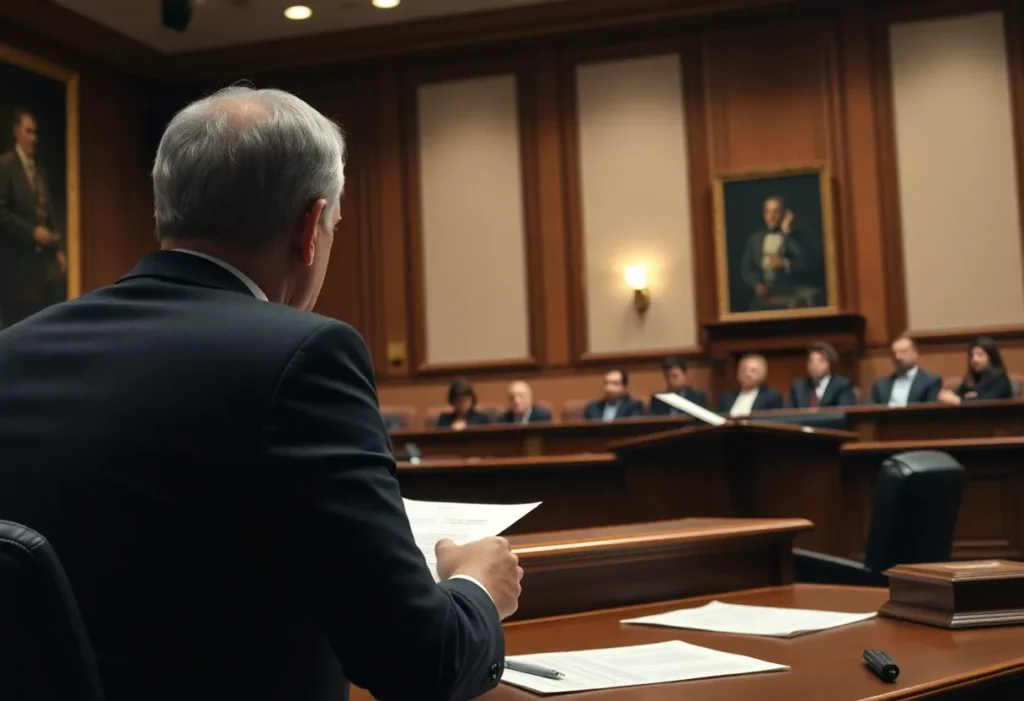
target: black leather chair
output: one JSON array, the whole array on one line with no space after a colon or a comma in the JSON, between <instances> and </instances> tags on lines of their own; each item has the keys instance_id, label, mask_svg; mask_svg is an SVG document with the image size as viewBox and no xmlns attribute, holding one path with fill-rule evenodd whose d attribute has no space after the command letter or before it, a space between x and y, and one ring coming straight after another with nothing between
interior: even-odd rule
<instances>
[{"instance_id":1,"label":"black leather chair","mask_svg":"<svg viewBox=\"0 0 1024 701\"><path fill-rule=\"evenodd\" d=\"M61 563L45 538L27 527L0 520L0 700L9 701L103 701L103 695L93 651L80 615L77 603Z\"/></svg>"},{"instance_id":2,"label":"black leather chair","mask_svg":"<svg viewBox=\"0 0 1024 701\"><path fill-rule=\"evenodd\" d=\"M870 586L887 586L887 579L882 573L894 565L930 562L944 562L950 559L953 539L965 478L965 469L949 455L938 451L913 451L895 455L885 461L879 471L864 562L794 548L796 580L800 582Z\"/></svg>"}]
</instances>

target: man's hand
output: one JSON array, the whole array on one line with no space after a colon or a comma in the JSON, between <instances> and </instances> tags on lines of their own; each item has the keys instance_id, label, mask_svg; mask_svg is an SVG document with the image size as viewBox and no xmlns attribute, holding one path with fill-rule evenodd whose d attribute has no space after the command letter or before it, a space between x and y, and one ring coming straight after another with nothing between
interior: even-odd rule
<instances>
[{"instance_id":1,"label":"man's hand","mask_svg":"<svg viewBox=\"0 0 1024 701\"><path fill-rule=\"evenodd\" d=\"M482 583L496 605L501 621L514 614L518 607L523 570L518 563L518 557L512 552L506 539L499 537L490 537L460 546L447 539L439 540L435 547L437 562L437 573L442 581L457 575L466 575Z\"/></svg>"},{"instance_id":2,"label":"man's hand","mask_svg":"<svg viewBox=\"0 0 1024 701\"><path fill-rule=\"evenodd\" d=\"M66 274L67 270L67 260L65 255L63 251L57 251L56 258L61 274Z\"/></svg>"},{"instance_id":3,"label":"man's hand","mask_svg":"<svg viewBox=\"0 0 1024 701\"><path fill-rule=\"evenodd\" d=\"M956 393L948 389L943 389L939 391L938 400L946 404L957 405L961 404L962 400Z\"/></svg>"},{"instance_id":4,"label":"man's hand","mask_svg":"<svg viewBox=\"0 0 1024 701\"><path fill-rule=\"evenodd\" d=\"M779 256L775 255L770 257L770 264L772 268L777 270L786 267L786 260Z\"/></svg>"},{"instance_id":5,"label":"man's hand","mask_svg":"<svg viewBox=\"0 0 1024 701\"><path fill-rule=\"evenodd\" d=\"M467 426L467 421L463 418L459 418L454 420L450 428L455 431L459 431L464 430Z\"/></svg>"},{"instance_id":6,"label":"man's hand","mask_svg":"<svg viewBox=\"0 0 1024 701\"><path fill-rule=\"evenodd\" d=\"M763 283L759 283L754 287L755 294L759 297L763 297L767 295L770 289Z\"/></svg>"},{"instance_id":7,"label":"man's hand","mask_svg":"<svg viewBox=\"0 0 1024 701\"><path fill-rule=\"evenodd\" d=\"M795 216L792 210L787 210L785 214L781 223L781 229L783 233L787 235L791 233L791 226Z\"/></svg>"},{"instance_id":8,"label":"man's hand","mask_svg":"<svg viewBox=\"0 0 1024 701\"><path fill-rule=\"evenodd\" d=\"M61 239L57 234L42 226L37 226L33 232L33 237L35 241L41 245L50 246L55 244Z\"/></svg>"}]
</instances>

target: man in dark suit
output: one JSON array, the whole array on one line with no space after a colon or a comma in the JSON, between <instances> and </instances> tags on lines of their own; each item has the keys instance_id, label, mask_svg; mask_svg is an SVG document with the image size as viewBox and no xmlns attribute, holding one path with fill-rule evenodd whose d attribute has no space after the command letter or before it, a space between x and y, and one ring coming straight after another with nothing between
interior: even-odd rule
<instances>
[{"instance_id":1,"label":"man in dark suit","mask_svg":"<svg viewBox=\"0 0 1024 701\"><path fill-rule=\"evenodd\" d=\"M718 404L718 412L736 417L748 416L752 411L779 409L784 408L781 394L773 388L764 384L767 377L767 362L763 355L749 354L741 358L737 368L738 390L729 390L723 393Z\"/></svg>"},{"instance_id":2,"label":"man in dark suit","mask_svg":"<svg viewBox=\"0 0 1024 701\"><path fill-rule=\"evenodd\" d=\"M526 382L516 381L509 386L509 409L499 416L498 422L509 424L543 423L552 421L552 414L548 409L534 404L532 390Z\"/></svg>"},{"instance_id":3,"label":"man in dark suit","mask_svg":"<svg viewBox=\"0 0 1024 701\"><path fill-rule=\"evenodd\" d=\"M666 384L666 393L674 393L685 399L694 403L703 408L707 408L707 398L704 392L695 389L689 386L686 361L677 356L671 356L664 359L662 369ZM650 400L650 413L654 415L680 415L684 413L657 398L656 394L652 394Z\"/></svg>"},{"instance_id":4,"label":"man in dark suit","mask_svg":"<svg viewBox=\"0 0 1024 701\"><path fill-rule=\"evenodd\" d=\"M832 345L824 342L817 342L808 347L806 364L808 376L794 381L791 387L788 406L795 408L812 408L856 405L857 401L852 383L844 377L833 374L833 369L839 362L838 353Z\"/></svg>"},{"instance_id":5,"label":"man in dark suit","mask_svg":"<svg viewBox=\"0 0 1024 701\"><path fill-rule=\"evenodd\" d=\"M115 285L47 309L0 335L0 515L36 529L50 539L66 568L96 653L108 701L212 699L259 701L335 701L347 699L349 679L381 699L470 699L496 685L502 672L503 638L499 620L515 611L522 572L504 539L492 538L462 546L437 543L437 584L416 544L401 499L388 437L380 414L369 353L358 333L344 323L311 313L323 282L344 183L344 141L336 126L292 94L234 87L192 104L174 118L161 141L153 170L156 227L162 250L147 257Z\"/></svg>"},{"instance_id":6,"label":"man in dark suit","mask_svg":"<svg viewBox=\"0 0 1024 701\"><path fill-rule=\"evenodd\" d=\"M805 254L798 237L792 232L793 212L786 209L784 200L779 196L773 196L766 199L763 206L764 229L753 234L749 237L741 264L741 277L751 293L750 310L761 310L788 307L794 290L794 281L805 270L807 263Z\"/></svg>"},{"instance_id":7,"label":"man in dark suit","mask_svg":"<svg viewBox=\"0 0 1024 701\"><path fill-rule=\"evenodd\" d=\"M63 275L66 269L66 258L59 246L61 237L55 231L53 203L46 172L36 159L37 135L37 121L29 111L18 107L13 116L14 149L0 156L0 328L12 325L64 297Z\"/></svg>"},{"instance_id":8,"label":"man in dark suit","mask_svg":"<svg viewBox=\"0 0 1024 701\"><path fill-rule=\"evenodd\" d=\"M873 384L869 400L871 404L883 404L893 407L904 407L910 404L937 401L942 387L942 379L937 375L928 372L918 367L918 352L915 341L907 335L902 335L891 343L892 358L895 370L893 374L879 378Z\"/></svg>"},{"instance_id":9,"label":"man in dark suit","mask_svg":"<svg viewBox=\"0 0 1024 701\"><path fill-rule=\"evenodd\" d=\"M627 371L619 369L613 369L604 374L604 399L589 402L585 407L583 416L584 420L595 420L609 422L620 419L641 416L645 413L641 403L628 394L628 383L629 379Z\"/></svg>"}]
</instances>

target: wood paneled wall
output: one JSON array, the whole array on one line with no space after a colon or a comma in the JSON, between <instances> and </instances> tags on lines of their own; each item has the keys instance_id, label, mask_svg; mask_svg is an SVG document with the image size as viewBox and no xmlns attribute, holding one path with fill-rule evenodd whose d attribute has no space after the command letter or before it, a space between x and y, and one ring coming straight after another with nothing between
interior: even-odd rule
<instances>
[{"instance_id":1,"label":"wood paneled wall","mask_svg":"<svg viewBox=\"0 0 1024 701\"><path fill-rule=\"evenodd\" d=\"M503 384L513 377L533 380L541 397L559 406L563 400L598 394L601 369L617 364L637 371L637 394L645 394L659 385L655 362L665 348L606 354L588 354L578 125L574 81L580 63L678 54L681 68L689 191L679 195L689 199L695 315L700 326L716 320L716 282L710 188L714 173L828 161L832 172L842 310L865 317L865 347L859 380L866 387L885 366L886 344L907 326L888 36L892 21L990 9L1004 11L1018 174L1024 169L1024 38L1020 6L1013 0L828 1L672 2L665 0L602 0L597 11L572 2L450 22L446 33L439 23L371 32L358 41L325 38L265 51L244 47L183 57L162 67L163 74L147 84L53 50L42 41L0 30L0 38L82 71L84 288L111 282L152 246L145 94L168 81L188 86L190 76L204 74L203 90L244 78L293 90L339 121L347 132L350 150L343 218L318 311L353 323L367 339L377 366L383 404L440 405L447 382L458 373L476 378L487 401L501 400ZM514 73L518 88L531 360L519 363L485 362L431 368L425 346L422 216L417 167L416 93L422 82ZM962 370L960 343L980 332L991 332L1011 348L1007 356L1024 360L1024 327L1008 326L921 334L928 362L945 375ZM697 346L677 349L691 360L696 386L712 385L704 332Z\"/></svg>"}]
</instances>

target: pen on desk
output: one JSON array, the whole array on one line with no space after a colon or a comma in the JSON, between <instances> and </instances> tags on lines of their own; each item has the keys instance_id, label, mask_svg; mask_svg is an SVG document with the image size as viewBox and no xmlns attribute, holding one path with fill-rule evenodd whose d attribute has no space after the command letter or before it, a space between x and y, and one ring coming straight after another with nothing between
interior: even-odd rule
<instances>
[{"instance_id":1,"label":"pen on desk","mask_svg":"<svg viewBox=\"0 0 1024 701\"><path fill-rule=\"evenodd\" d=\"M865 662L872 671L882 680L889 683L894 683L899 675L899 668L891 658L883 651L879 649L865 649L863 655Z\"/></svg>"},{"instance_id":2,"label":"pen on desk","mask_svg":"<svg viewBox=\"0 0 1024 701\"><path fill-rule=\"evenodd\" d=\"M561 679L565 675L555 670L541 666L520 661L505 659L505 668L514 671L541 677L552 679Z\"/></svg>"}]
</instances>

